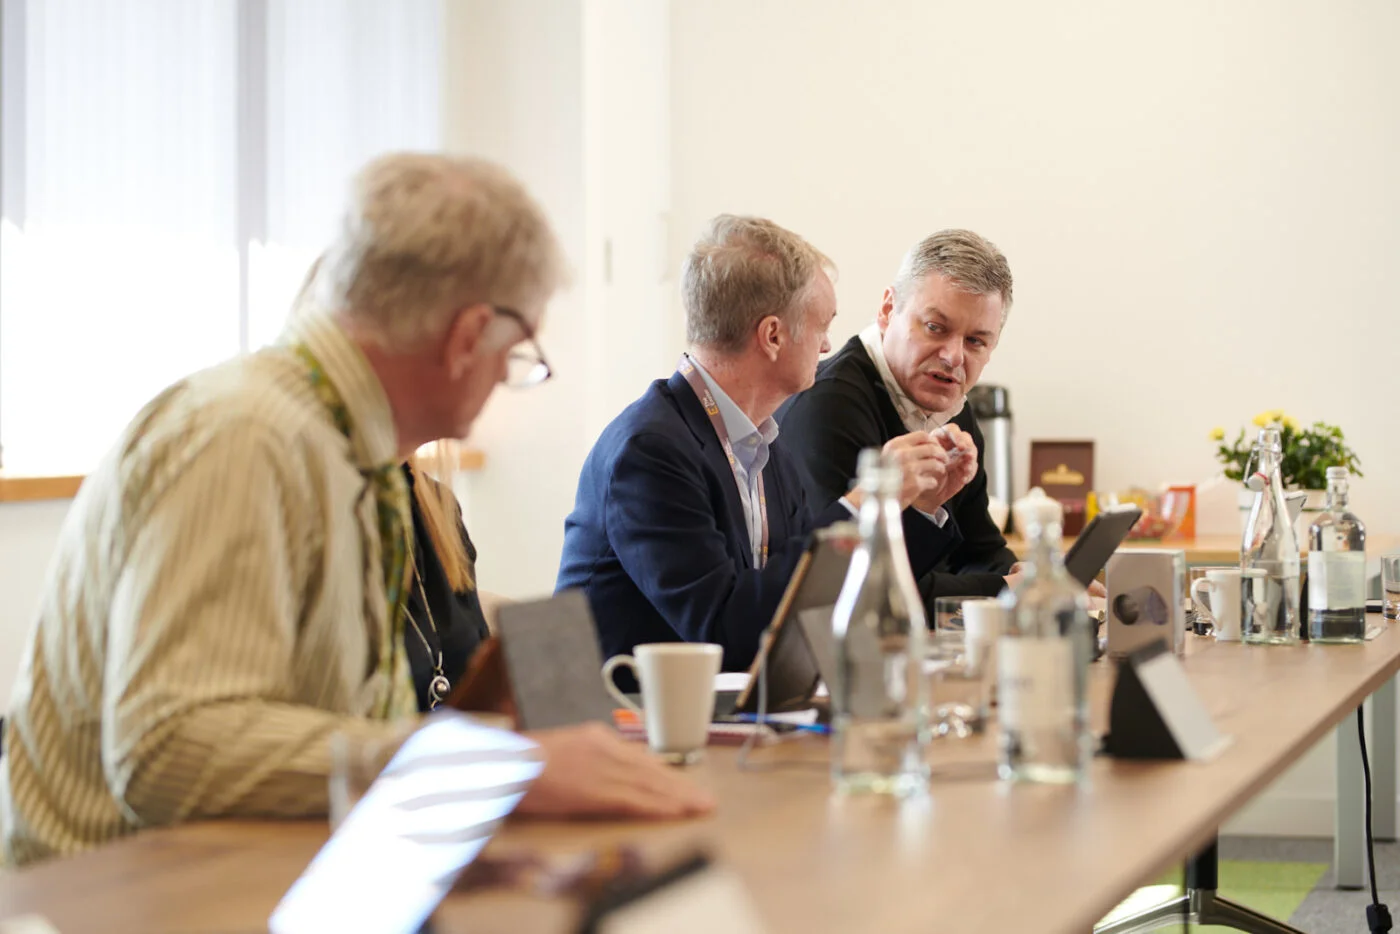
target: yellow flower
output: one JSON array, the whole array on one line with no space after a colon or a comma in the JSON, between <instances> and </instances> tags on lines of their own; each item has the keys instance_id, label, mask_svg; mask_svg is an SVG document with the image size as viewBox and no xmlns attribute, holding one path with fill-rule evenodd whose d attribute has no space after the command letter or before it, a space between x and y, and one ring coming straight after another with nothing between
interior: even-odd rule
<instances>
[{"instance_id":1,"label":"yellow flower","mask_svg":"<svg viewBox=\"0 0 1400 934\"><path fill-rule=\"evenodd\" d=\"M1218 441L1223 441L1225 434L1224 428L1218 426L1212 429L1209 436L1211 440Z\"/></svg>"},{"instance_id":2,"label":"yellow flower","mask_svg":"<svg viewBox=\"0 0 1400 934\"><path fill-rule=\"evenodd\" d=\"M1282 424L1289 429L1295 432L1299 431L1299 423L1291 417L1284 415L1282 418Z\"/></svg>"},{"instance_id":3,"label":"yellow flower","mask_svg":"<svg viewBox=\"0 0 1400 934\"><path fill-rule=\"evenodd\" d=\"M1256 427L1263 428L1268 427L1271 421L1270 417L1271 413L1267 411L1260 413L1253 418L1253 423Z\"/></svg>"},{"instance_id":4,"label":"yellow flower","mask_svg":"<svg viewBox=\"0 0 1400 934\"><path fill-rule=\"evenodd\" d=\"M1253 424L1260 428L1264 428L1279 424L1287 419L1282 409L1275 409L1273 410L1265 410L1254 417Z\"/></svg>"}]
</instances>

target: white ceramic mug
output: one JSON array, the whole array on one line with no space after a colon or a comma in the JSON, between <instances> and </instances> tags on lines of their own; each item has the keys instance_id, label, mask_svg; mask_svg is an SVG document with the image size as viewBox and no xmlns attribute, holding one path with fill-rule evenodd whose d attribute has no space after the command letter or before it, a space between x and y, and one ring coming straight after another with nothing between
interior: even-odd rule
<instances>
[{"instance_id":1,"label":"white ceramic mug","mask_svg":"<svg viewBox=\"0 0 1400 934\"><path fill-rule=\"evenodd\" d=\"M1192 597L1204 605L1208 605L1215 622L1213 635L1217 641L1241 641L1241 622L1242 598L1241 580L1261 576L1264 572L1253 569L1246 571L1236 568L1221 568L1209 571L1192 585Z\"/></svg>"},{"instance_id":2,"label":"white ceramic mug","mask_svg":"<svg viewBox=\"0 0 1400 934\"><path fill-rule=\"evenodd\" d=\"M609 658L603 667L602 674L607 690L620 704L641 714L644 720L649 744L653 751L676 763L686 764L698 760L707 742L714 709L714 682L721 666L722 649L719 645L704 643L654 643L635 646L633 655L620 655ZM640 709L613 683L613 673L620 666L631 668L640 685L643 703Z\"/></svg>"}]
</instances>

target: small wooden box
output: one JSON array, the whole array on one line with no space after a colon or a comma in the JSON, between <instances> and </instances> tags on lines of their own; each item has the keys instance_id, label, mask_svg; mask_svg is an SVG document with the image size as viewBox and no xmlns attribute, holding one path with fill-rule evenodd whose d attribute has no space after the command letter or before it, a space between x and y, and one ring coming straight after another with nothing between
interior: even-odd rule
<instances>
[{"instance_id":1,"label":"small wooden box","mask_svg":"<svg viewBox=\"0 0 1400 934\"><path fill-rule=\"evenodd\" d=\"M1064 508L1064 534L1068 536L1076 535L1083 529L1085 522L1087 495L1094 487L1094 442L1090 440L1033 440L1031 444L1029 482L1030 487L1040 486L1048 496L1059 501Z\"/></svg>"}]
</instances>

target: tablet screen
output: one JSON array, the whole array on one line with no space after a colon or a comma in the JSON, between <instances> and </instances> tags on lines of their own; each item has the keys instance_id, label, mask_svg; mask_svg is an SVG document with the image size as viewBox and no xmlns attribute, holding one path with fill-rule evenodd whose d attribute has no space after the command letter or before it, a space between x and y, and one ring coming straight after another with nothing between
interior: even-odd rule
<instances>
[{"instance_id":1,"label":"tablet screen","mask_svg":"<svg viewBox=\"0 0 1400 934\"><path fill-rule=\"evenodd\" d=\"M282 899L268 922L273 934L356 930L408 934L418 930L466 865L473 861L543 768L538 746L517 734L483 726L457 712L441 712L430 717L419 730L412 734Z\"/></svg>"},{"instance_id":2,"label":"tablet screen","mask_svg":"<svg viewBox=\"0 0 1400 934\"><path fill-rule=\"evenodd\" d=\"M1076 540L1065 557L1065 570L1086 589L1104 568L1107 562L1141 516L1141 509L1134 505L1129 504L1098 513Z\"/></svg>"},{"instance_id":3,"label":"tablet screen","mask_svg":"<svg viewBox=\"0 0 1400 934\"><path fill-rule=\"evenodd\" d=\"M834 605L844 583L853 550L860 539L847 527L833 528L818 534L796 569L770 628L772 637L751 668L749 685L740 696L737 710L754 713L757 705L756 675L761 665L768 664L768 710L776 711L809 701L820 679L820 669L796 616L806 610Z\"/></svg>"}]
</instances>

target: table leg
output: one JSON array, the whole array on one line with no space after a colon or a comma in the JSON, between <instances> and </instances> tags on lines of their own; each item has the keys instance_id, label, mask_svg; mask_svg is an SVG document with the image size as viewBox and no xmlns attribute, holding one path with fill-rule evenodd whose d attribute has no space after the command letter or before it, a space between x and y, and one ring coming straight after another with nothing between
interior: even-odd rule
<instances>
[{"instance_id":1,"label":"table leg","mask_svg":"<svg viewBox=\"0 0 1400 934\"><path fill-rule=\"evenodd\" d=\"M1372 772L1373 790L1373 833L1375 841L1393 841L1397 839L1397 759L1397 678L1391 678L1373 694L1371 739L1368 750Z\"/></svg>"},{"instance_id":2,"label":"table leg","mask_svg":"<svg viewBox=\"0 0 1400 934\"><path fill-rule=\"evenodd\" d=\"M1360 748L1355 717L1347 716L1336 728L1336 785L1334 837L1335 886L1340 889L1361 889L1364 884L1364 824L1363 779L1360 758Z\"/></svg>"}]
</instances>

